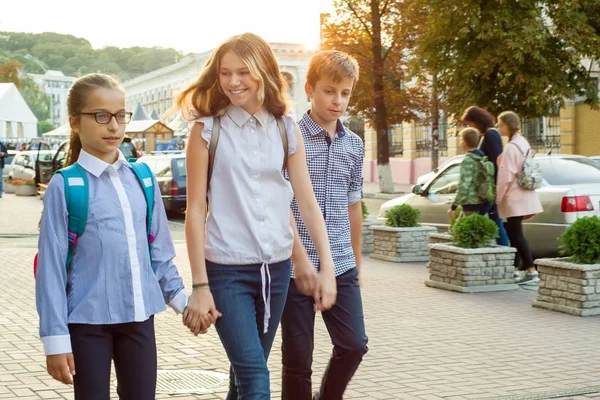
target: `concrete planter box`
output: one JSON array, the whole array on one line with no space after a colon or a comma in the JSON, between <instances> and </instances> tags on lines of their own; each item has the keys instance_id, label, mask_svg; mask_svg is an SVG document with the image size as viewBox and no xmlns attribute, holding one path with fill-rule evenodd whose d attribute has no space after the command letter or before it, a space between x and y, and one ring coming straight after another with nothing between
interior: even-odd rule
<instances>
[{"instance_id":1,"label":"concrete planter box","mask_svg":"<svg viewBox=\"0 0 600 400\"><path fill-rule=\"evenodd\" d=\"M15 194L18 196L33 196L37 195L37 190L35 186L29 185L15 185Z\"/></svg>"},{"instance_id":2,"label":"concrete planter box","mask_svg":"<svg viewBox=\"0 0 600 400\"><path fill-rule=\"evenodd\" d=\"M428 235L438 230L434 227L423 226L408 228L397 228L379 225L372 226L374 241L374 250L370 257L393 262L424 262L428 261Z\"/></svg>"},{"instance_id":3,"label":"concrete planter box","mask_svg":"<svg viewBox=\"0 0 600 400\"><path fill-rule=\"evenodd\" d=\"M14 194L15 192L15 185L14 185L10 183L4 183L4 192L10 194Z\"/></svg>"},{"instance_id":4,"label":"concrete planter box","mask_svg":"<svg viewBox=\"0 0 600 400\"><path fill-rule=\"evenodd\" d=\"M377 221L368 219L363 221L362 226L362 254L370 254L373 252L374 244L373 229L372 231L371 227L378 222Z\"/></svg>"},{"instance_id":5,"label":"concrete planter box","mask_svg":"<svg viewBox=\"0 0 600 400\"><path fill-rule=\"evenodd\" d=\"M514 260L516 249L507 247L498 246L473 249L467 249L448 244L429 244L429 268L430 278L425 282L425 286L464 293L473 293L515 290L519 287L514 283Z\"/></svg>"},{"instance_id":6,"label":"concrete planter box","mask_svg":"<svg viewBox=\"0 0 600 400\"><path fill-rule=\"evenodd\" d=\"M534 262L538 265L540 276L537 299L533 302L532 306L579 316L591 316L600 315L600 264L574 264L565 259L539 259Z\"/></svg>"},{"instance_id":7,"label":"concrete planter box","mask_svg":"<svg viewBox=\"0 0 600 400\"><path fill-rule=\"evenodd\" d=\"M429 244L448 244L452 243L452 238L450 234L448 233L438 233L437 232L429 234Z\"/></svg>"}]
</instances>

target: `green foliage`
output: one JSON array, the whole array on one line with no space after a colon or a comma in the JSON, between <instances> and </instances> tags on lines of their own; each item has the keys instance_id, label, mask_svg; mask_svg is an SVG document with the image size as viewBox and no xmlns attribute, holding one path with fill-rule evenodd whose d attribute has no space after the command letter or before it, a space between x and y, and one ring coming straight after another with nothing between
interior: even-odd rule
<instances>
[{"instance_id":1,"label":"green foliage","mask_svg":"<svg viewBox=\"0 0 600 400\"><path fill-rule=\"evenodd\" d=\"M31 78L23 78L20 90L22 96L38 120L39 121L44 121L50 118L51 104L51 98L38 86L35 83Z\"/></svg>"},{"instance_id":2,"label":"green foliage","mask_svg":"<svg viewBox=\"0 0 600 400\"><path fill-rule=\"evenodd\" d=\"M49 69L62 71L66 76L80 76L87 73L100 71L118 76L122 80L127 80L139 75L164 67L176 62L184 55L180 52L171 48L153 48L135 47L122 49L115 47L106 47L102 49L93 49L91 45L87 40L70 35L51 33L32 34L28 33L0 32L0 65L12 59L23 64L27 73L44 73L42 69L35 61L25 58L26 54L31 54Z\"/></svg>"},{"instance_id":3,"label":"green foliage","mask_svg":"<svg viewBox=\"0 0 600 400\"><path fill-rule=\"evenodd\" d=\"M386 225L393 227L415 227L419 225L420 214L421 214L419 210L407 204L395 206L388 210L385 215L386 219Z\"/></svg>"},{"instance_id":4,"label":"green foliage","mask_svg":"<svg viewBox=\"0 0 600 400\"><path fill-rule=\"evenodd\" d=\"M361 199L362 217L363 221L367 219L369 214L369 212L366 204L363 199L362 201Z\"/></svg>"},{"instance_id":5,"label":"green foliage","mask_svg":"<svg viewBox=\"0 0 600 400\"><path fill-rule=\"evenodd\" d=\"M44 133L46 133L56 129L56 127L52 122L48 121L39 121L37 125L38 136L40 136Z\"/></svg>"},{"instance_id":6,"label":"green foliage","mask_svg":"<svg viewBox=\"0 0 600 400\"><path fill-rule=\"evenodd\" d=\"M491 241L498 237L498 228L494 221L490 220L487 216L483 216L478 214L473 214L460 219L454 224L450 233L454 244L463 248L480 248L487 247Z\"/></svg>"},{"instance_id":7,"label":"green foliage","mask_svg":"<svg viewBox=\"0 0 600 400\"><path fill-rule=\"evenodd\" d=\"M452 231L454 226L459 219L463 217L463 207L460 205L458 205L455 211L454 216L455 217L450 220L449 232L451 233Z\"/></svg>"},{"instance_id":8,"label":"green foliage","mask_svg":"<svg viewBox=\"0 0 600 400\"><path fill-rule=\"evenodd\" d=\"M463 0L459 3L445 0L415 0L415 9L427 15L426 22L427 30L417 39L418 49L416 63L422 67L425 73L436 73L439 92L443 95L445 108L452 114L461 114L465 108L471 105L477 105L497 114L501 111L512 110L525 117L546 116L567 98L584 95L589 104L598 105L598 90L592 87L588 69L581 61L586 58L598 58L600 54L600 18L600 2L593 0L559 2L547 0L498 1Z\"/></svg>"},{"instance_id":9,"label":"green foliage","mask_svg":"<svg viewBox=\"0 0 600 400\"><path fill-rule=\"evenodd\" d=\"M584 217L577 220L565 231L561 237L561 253L566 256L569 256L573 262L587 264L594 264L600 262L600 218L594 216L592 217Z\"/></svg>"}]
</instances>

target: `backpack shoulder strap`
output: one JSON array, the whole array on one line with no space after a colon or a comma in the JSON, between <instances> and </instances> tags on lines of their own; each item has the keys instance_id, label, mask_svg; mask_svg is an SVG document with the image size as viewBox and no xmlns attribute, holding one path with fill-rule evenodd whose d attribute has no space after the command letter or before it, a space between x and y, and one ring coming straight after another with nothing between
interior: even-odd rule
<instances>
[{"instance_id":1,"label":"backpack shoulder strap","mask_svg":"<svg viewBox=\"0 0 600 400\"><path fill-rule=\"evenodd\" d=\"M89 189L87 176L85 170L77 163L59 170L55 173L62 174L64 181L65 197L68 215L68 238L69 246L67 256L66 268L69 270L73 254L73 249L76 244L79 237L83 235L87 221L88 210L89 206Z\"/></svg>"},{"instance_id":2,"label":"backpack shoulder strap","mask_svg":"<svg viewBox=\"0 0 600 400\"><path fill-rule=\"evenodd\" d=\"M221 123L221 117L216 115L213 119L213 127L210 141L209 146L209 160L208 169L207 184L207 188L210 184L214 163L214 161L219 139Z\"/></svg>"},{"instance_id":3,"label":"backpack shoulder strap","mask_svg":"<svg viewBox=\"0 0 600 400\"><path fill-rule=\"evenodd\" d=\"M154 241L154 237L152 230L153 211L155 198L155 189L153 175L148 165L143 162L131 162L130 164L134 173L136 176L142 188L146 202L147 207L146 224L146 231L150 256L150 264L153 270L151 245Z\"/></svg>"},{"instance_id":4,"label":"backpack shoulder strap","mask_svg":"<svg viewBox=\"0 0 600 400\"><path fill-rule=\"evenodd\" d=\"M288 145L288 141L286 129L282 117L275 118L278 126L278 130L280 134L282 142L284 152L283 165L282 170L285 171L287 167L287 161L289 148Z\"/></svg>"},{"instance_id":5,"label":"backpack shoulder strap","mask_svg":"<svg viewBox=\"0 0 600 400\"><path fill-rule=\"evenodd\" d=\"M155 192L153 175L148 165L143 162L132 162L130 164L134 173L136 176L143 190L147 205L147 235L149 240L151 240L152 232L151 233L152 225L152 221Z\"/></svg>"}]
</instances>

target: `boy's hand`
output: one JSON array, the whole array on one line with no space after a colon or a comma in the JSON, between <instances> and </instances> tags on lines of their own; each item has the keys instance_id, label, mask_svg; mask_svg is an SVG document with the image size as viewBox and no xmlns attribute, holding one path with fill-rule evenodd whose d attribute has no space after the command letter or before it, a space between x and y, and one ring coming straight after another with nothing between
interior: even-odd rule
<instances>
[{"instance_id":1,"label":"boy's hand","mask_svg":"<svg viewBox=\"0 0 600 400\"><path fill-rule=\"evenodd\" d=\"M448 216L450 221L453 221L455 217L455 211L450 208L450 209L447 210Z\"/></svg>"},{"instance_id":2,"label":"boy's hand","mask_svg":"<svg viewBox=\"0 0 600 400\"><path fill-rule=\"evenodd\" d=\"M294 262L294 283L299 291L303 294L309 296L313 296L317 287L317 274L313 264L306 256L304 259L299 262Z\"/></svg>"},{"instance_id":3,"label":"boy's hand","mask_svg":"<svg viewBox=\"0 0 600 400\"><path fill-rule=\"evenodd\" d=\"M72 384L73 382L72 376L76 375L75 374L75 365L74 358L72 353L64 354L51 355L46 357L47 365L47 372L56 380L61 382L65 384Z\"/></svg>"},{"instance_id":4,"label":"boy's hand","mask_svg":"<svg viewBox=\"0 0 600 400\"><path fill-rule=\"evenodd\" d=\"M337 283L336 278L333 272L328 273L320 273L316 292L315 293L315 311L325 311L333 307L336 301L337 293Z\"/></svg>"}]
</instances>

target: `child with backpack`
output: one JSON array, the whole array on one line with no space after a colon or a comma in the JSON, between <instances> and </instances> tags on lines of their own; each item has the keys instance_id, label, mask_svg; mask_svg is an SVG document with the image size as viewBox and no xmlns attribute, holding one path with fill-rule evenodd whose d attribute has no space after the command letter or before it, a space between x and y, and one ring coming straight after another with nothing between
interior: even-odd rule
<instances>
[{"instance_id":1,"label":"child with backpack","mask_svg":"<svg viewBox=\"0 0 600 400\"><path fill-rule=\"evenodd\" d=\"M483 215L488 213L495 198L494 169L493 163L487 159L483 151L477 148L480 137L478 130L473 128L466 128L459 132L461 147L467 153L460 166L460 174L458 187L456 196L451 207L448 211L450 220L455 220L455 210L461 205L464 214L467 215L477 213Z\"/></svg>"},{"instance_id":2,"label":"child with backpack","mask_svg":"<svg viewBox=\"0 0 600 400\"><path fill-rule=\"evenodd\" d=\"M181 109L186 119L193 113L196 121L191 128L187 146L187 189L186 236L193 282L193 289L184 318L187 326L195 333L204 332L213 322L231 363L229 399L270 399L270 381L267 361L284 308L292 269L290 260L294 239L294 220L291 214L291 202L295 194L301 215L318 252L322 270L333 276L333 263L323 216L314 195L308 173L302 135L295 121L287 114L286 83L272 50L266 42L255 34L245 33L226 40L210 56L198 79L176 98L176 110ZM335 279L322 279L315 295L318 306L328 310L336 300ZM315 276L312 264L295 271L298 276ZM285 179L283 169L288 171L289 181Z\"/></svg>"},{"instance_id":3,"label":"child with backpack","mask_svg":"<svg viewBox=\"0 0 600 400\"><path fill-rule=\"evenodd\" d=\"M498 162L499 167L496 200L500 217L506 219L505 226L512 247L516 248L515 265L518 269L515 274L515 279L518 284L534 284L539 281L539 275L535 268L533 256L523 232L522 221L542 212L543 208L535 189L541 187L542 181L541 172L538 165L531 157L533 156L531 147L526 138L520 133L521 123L519 116L513 112L508 111L500 114L498 118L498 127L501 134L509 138L509 142L504 148ZM519 258L522 262L519 266Z\"/></svg>"},{"instance_id":4,"label":"child with backpack","mask_svg":"<svg viewBox=\"0 0 600 400\"><path fill-rule=\"evenodd\" d=\"M116 80L104 74L89 74L78 79L70 90L67 101L71 129L70 150L65 169L59 171L51 180L45 193L40 232L36 279L36 304L40 322L40 335L47 358L47 371L53 378L66 384L74 383L75 399L106 399L110 398L111 362L114 358L120 399L150 400L155 398L157 359L153 316L165 309L165 302L178 313L184 312L188 297L173 260L175 253L159 189L154 176L145 164L129 164L119 149L132 113L125 111L125 92Z\"/></svg>"}]
</instances>

